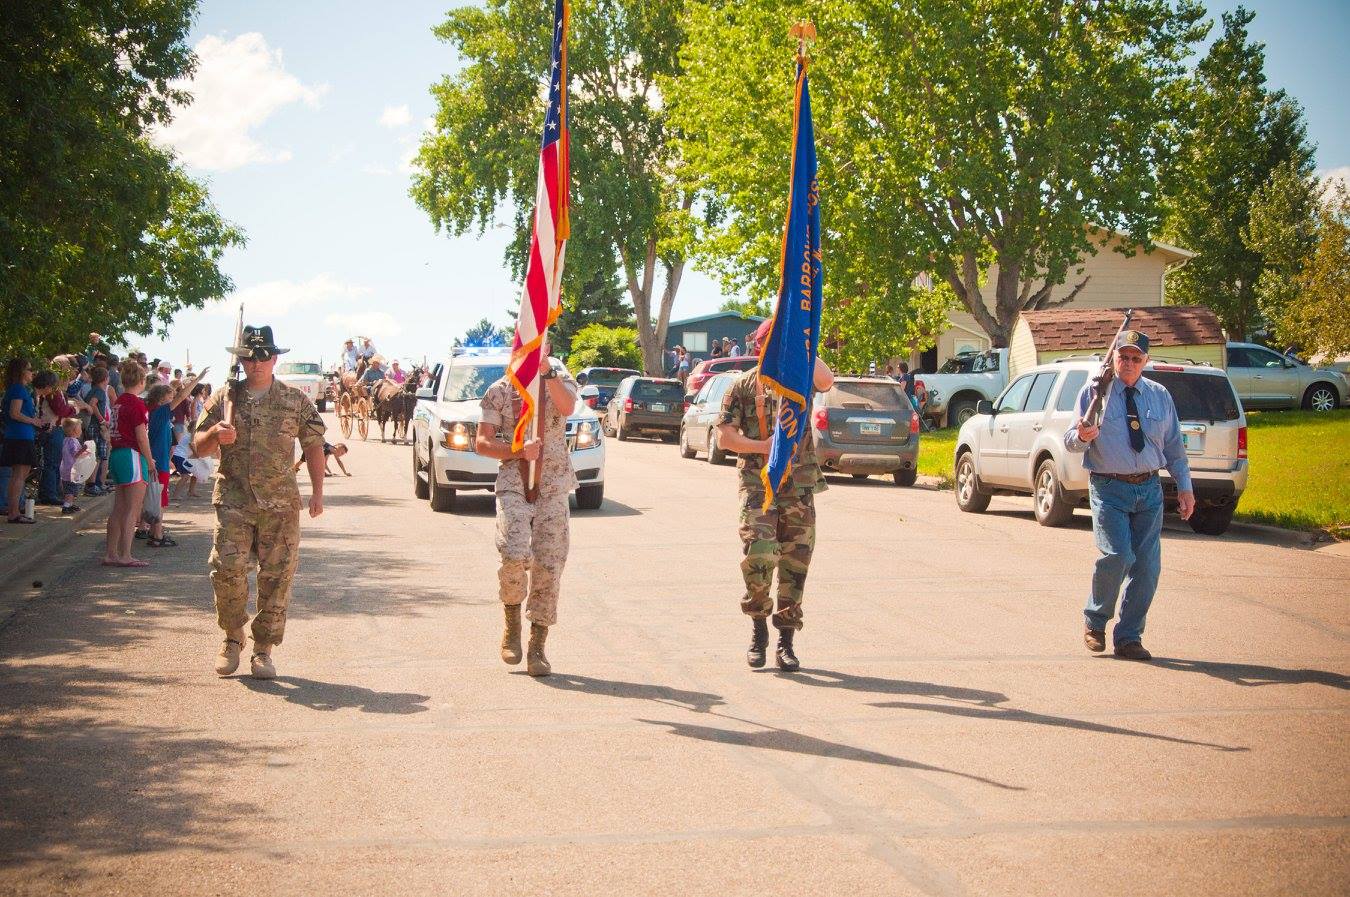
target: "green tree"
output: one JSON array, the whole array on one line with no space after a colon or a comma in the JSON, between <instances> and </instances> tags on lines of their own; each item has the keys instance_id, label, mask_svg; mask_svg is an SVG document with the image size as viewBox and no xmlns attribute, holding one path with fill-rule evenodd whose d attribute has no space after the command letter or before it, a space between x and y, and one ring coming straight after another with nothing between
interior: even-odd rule
<instances>
[{"instance_id":1,"label":"green tree","mask_svg":"<svg viewBox=\"0 0 1350 897\"><path fill-rule=\"evenodd\" d=\"M478 347L510 346L513 338L513 332L511 328L497 326L485 317L468 329L459 345Z\"/></svg>"},{"instance_id":2,"label":"green tree","mask_svg":"<svg viewBox=\"0 0 1350 897\"><path fill-rule=\"evenodd\" d=\"M1103 0L1090 4L1053 0L747 0L694 2L681 77L666 92L686 163L727 212L699 246L728 283L759 297L776 294L789 159L792 57L785 31L792 20L809 15L818 27L810 73L822 197L826 330L862 334L879 308L888 309L887 348L923 338L935 304L955 298L1002 347L1021 312L1068 302L1083 282L1057 301L1050 292L1102 244L1093 226L1117 227L1145 245L1160 222L1157 170L1173 145L1182 61L1201 34L1201 8L1192 0ZM912 289L912 279L924 270L949 286L951 293ZM990 260L999 264L990 308L981 280Z\"/></svg>"},{"instance_id":3,"label":"green tree","mask_svg":"<svg viewBox=\"0 0 1350 897\"><path fill-rule=\"evenodd\" d=\"M719 309L720 311L731 312L747 317L754 317L767 318L773 314L773 303L768 297L739 299L731 298L725 299Z\"/></svg>"},{"instance_id":4,"label":"green tree","mask_svg":"<svg viewBox=\"0 0 1350 897\"><path fill-rule=\"evenodd\" d=\"M1318 245L1319 182L1316 178L1301 173L1294 162L1286 161L1275 168L1269 180L1255 191L1250 202L1248 223L1242 234L1244 246L1258 257L1262 264L1255 291L1260 314L1265 321L1276 322L1282 318L1287 307L1299 294L1298 276Z\"/></svg>"},{"instance_id":5,"label":"green tree","mask_svg":"<svg viewBox=\"0 0 1350 897\"><path fill-rule=\"evenodd\" d=\"M625 291L618 283L613 273L597 271L592 278L572 294L564 297L565 310L550 331L550 337L555 355L565 355L571 351L573 337L582 329L596 323L608 327L635 327L635 316L632 308L625 300Z\"/></svg>"},{"instance_id":6,"label":"green tree","mask_svg":"<svg viewBox=\"0 0 1350 897\"><path fill-rule=\"evenodd\" d=\"M1293 279L1293 289L1290 296L1272 317L1274 333L1279 343L1299 345L1305 354L1335 356L1350 353L1350 193L1342 182L1334 186L1317 210L1317 223L1313 250Z\"/></svg>"},{"instance_id":7,"label":"green tree","mask_svg":"<svg viewBox=\"0 0 1350 897\"><path fill-rule=\"evenodd\" d=\"M574 335L568 361L569 369L576 371L593 366L601 366L640 369L642 364L642 353L638 343L638 330L632 327L609 327L597 324L592 324L583 328Z\"/></svg>"},{"instance_id":8,"label":"green tree","mask_svg":"<svg viewBox=\"0 0 1350 897\"><path fill-rule=\"evenodd\" d=\"M226 294L232 286L218 266L225 248L243 243L242 234L220 217L203 186L191 180L168 153L149 142L150 130L171 120L173 108L191 97L172 83L191 75L195 61L185 40L197 7L195 0L126 3L115 0L72 0L64 3L13 3L0 18L0 352L27 351L46 355L82 344L90 329L109 334L164 332L177 312Z\"/></svg>"},{"instance_id":9,"label":"green tree","mask_svg":"<svg viewBox=\"0 0 1350 897\"><path fill-rule=\"evenodd\" d=\"M675 178L677 164L655 78L679 75L678 51L683 41L683 0L573 0L569 44L569 119L571 138L571 232L564 277L567 307L578 309L578 298L604 297L603 291L584 294L584 286L618 274L633 307L647 370L658 370L670 313L683 273L693 195ZM455 236L489 227L504 201L514 209L515 238L506 259L516 277L523 276L536 185L544 83L552 33L551 6L529 0L488 0L486 7L453 9L434 33L468 63L461 72L432 86L437 108L434 130L423 137L410 195L429 214L435 226Z\"/></svg>"},{"instance_id":10,"label":"green tree","mask_svg":"<svg viewBox=\"0 0 1350 897\"><path fill-rule=\"evenodd\" d=\"M1191 124L1169 179L1167 239L1198 254L1168 279L1168 301L1180 304L1204 304L1214 310L1231 336L1241 338L1264 325L1258 285L1267 264L1261 252L1246 237L1253 199L1281 165L1289 165L1299 179L1307 179L1312 171L1313 147L1309 145L1300 106L1283 92L1266 89L1263 44L1250 40L1247 29L1255 14L1241 7L1222 16L1223 32L1197 66L1192 83L1188 120Z\"/></svg>"}]
</instances>

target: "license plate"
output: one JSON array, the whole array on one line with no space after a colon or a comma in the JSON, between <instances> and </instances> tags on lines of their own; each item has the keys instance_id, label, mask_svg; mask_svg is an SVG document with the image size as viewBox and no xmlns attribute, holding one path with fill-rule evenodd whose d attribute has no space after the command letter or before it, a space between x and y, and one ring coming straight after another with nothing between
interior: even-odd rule
<instances>
[{"instance_id":1,"label":"license plate","mask_svg":"<svg viewBox=\"0 0 1350 897\"><path fill-rule=\"evenodd\" d=\"M666 412L668 408L667 404L661 403L654 403L650 405L650 410L654 412Z\"/></svg>"},{"instance_id":2,"label":"license plate","mask_svg":"<svg viewBox=\"0 0 1350 897\"><path fill-rule=\"evenodd\" d=\"M878 423L868 423L864 422L859 424L859 429L860 435L870 435L877 436L881 435L881 425Z\"/></svg>"}]
</instances>

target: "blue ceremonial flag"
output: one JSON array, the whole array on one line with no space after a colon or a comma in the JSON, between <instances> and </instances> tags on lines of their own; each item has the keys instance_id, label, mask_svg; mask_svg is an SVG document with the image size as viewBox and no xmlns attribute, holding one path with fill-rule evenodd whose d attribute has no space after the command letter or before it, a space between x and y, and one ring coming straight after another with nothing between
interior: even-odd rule
<instances>
[{"instance_id":1,"label":"blue ceremonial flag","mask_svg":"<svg viewBox=\"0 0 1350 897\"><path fill-rule=\"evenodd\" d=\"M760 351L759 378L768 389L781 396L769 457L761 475L766 489L765 510L771 505L778 490L788 482L800 440L810 439L808 414L820 332L822 301L822 277L817 166L806 66L799 58L795 89L792 173L782 252L780 291L769 331Z\"/></svg>"}]
</instances>

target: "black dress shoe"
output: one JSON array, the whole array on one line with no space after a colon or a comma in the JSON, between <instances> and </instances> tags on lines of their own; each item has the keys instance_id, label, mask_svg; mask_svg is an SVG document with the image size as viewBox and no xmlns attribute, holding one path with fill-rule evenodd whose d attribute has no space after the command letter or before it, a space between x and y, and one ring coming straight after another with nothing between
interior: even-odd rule
<instances>
[{"instance_id":1,"label":"black dress shoe","mask_svg":"<svg viewBox=\"0 0 1350 897\"><path fill-rule=\"evenodd\" d=\"M765 665L768 639L768 628L766 619L761 617L752 618L753 630L752 641L747 652L747 662L750 667L756 669L761 668Z\"/></svg>"},{"instance_id":2,"label":"black dress shoe","mask_svg":"<svg viewBox=\"0 0 1350 897\"><path fill-rule=\"evenodd\" d=\"M1119 658L1131 660L1144 661L1151 660L1151 653L1138 641L1132 641L1116 645L1114 649L1114 655Z\"/></svg>"},{"instance_id":3,"label":"black dress shoe","mask_svg":"<svg viewBox=\"0 0 1350 897\"><path fill-rule=\"evenodd\" d=\"M797 671L800 667L800 663L793 650L793 640L796 630L790 629L779 629L780 635L776 653L776 659L779 669L790 672Z\"/></svg>"}]
</instances>

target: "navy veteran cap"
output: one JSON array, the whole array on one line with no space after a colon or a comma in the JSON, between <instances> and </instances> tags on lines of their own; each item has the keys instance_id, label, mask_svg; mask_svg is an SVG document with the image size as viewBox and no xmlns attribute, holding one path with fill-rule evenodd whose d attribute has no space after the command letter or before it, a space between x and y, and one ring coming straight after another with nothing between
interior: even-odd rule
<instances>
[{"instance_id":1,"label":"navy veteran cap","mask_svg":"<svg viewBox=\"0 0 1350 897\"><path fill-rule=\"evenodd\" d=\"M1142 354L1147 355L1149 351L1149 341L1147 336L1141 332L1134 330L1126 330L1119 334L1112 348L1117 349L1128 347L1136 349Z\"/></svg>"}]
</instances>

